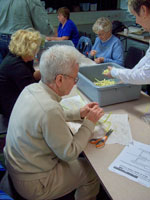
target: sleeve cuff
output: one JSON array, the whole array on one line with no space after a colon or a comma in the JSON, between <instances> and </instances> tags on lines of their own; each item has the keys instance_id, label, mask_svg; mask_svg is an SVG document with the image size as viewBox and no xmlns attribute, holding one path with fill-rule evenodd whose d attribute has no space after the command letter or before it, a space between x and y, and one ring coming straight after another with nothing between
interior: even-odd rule
<instances>
[{"instance_id":1,"label":"sleeve cuff","mask_svg":"<svg viewBox=\"0 0 150 200\"><path fill-rule=\"evenodd\" d=\"M90 131L91 132L93 133L95 126L95 124L91 121L85 118L83 121L82 125L88 128Z\"/></svg>"},{"instance_id":2,"label":"sleeve cuff","mask_svg":"<svg viewBox=\"0 0 150 200\"><path fill-rule=\"evenodd\" d=\"M113 67L111 71L111 76L115 78L117 78L117 69L116 69Z\"/></svg>"}]
</instances>

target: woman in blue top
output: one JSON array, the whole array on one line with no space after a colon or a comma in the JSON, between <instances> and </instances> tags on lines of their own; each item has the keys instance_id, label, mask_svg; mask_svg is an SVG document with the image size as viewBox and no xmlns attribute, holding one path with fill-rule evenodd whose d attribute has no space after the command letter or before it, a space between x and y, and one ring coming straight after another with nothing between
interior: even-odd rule
<instances>
[{"instance_id":1,"label":"woman in blue top","mask_svg":"<svg viewBox=\"0 0 150 200\"><path fill-rule=\"evenodd\" d=\"M60 9L59 7L57 14L58 12L58 19L60 23L57 31L57 36L52 37L48 37L45 39L50 40L72 40L72 43L73 41L75 47L76 47L79 40L79 33L76 26L73 21L69 19L70 17L70 13L69 9L65 7L61 7Z\"/></svg>"},{"instance_id":2,"label":"woman in blue top","mask_svg":"<svg viewBox=\"0 0 150 200\"><path fill-rule=\"evenodd\" d=\"M98 64L98 63L102 63L111 62L116 63L120 65L122 65L124 64L124 60L123 47L121 42L118 38L113 35L112 34L112 25L111 21L108 18L102 17L98 19L97 20L93 26L92 28L94 33L95 32L98 36L97 38L96 36L95 42L90 53L89 57L93 57L95 62Z\"/></svg>"}]
</instances>

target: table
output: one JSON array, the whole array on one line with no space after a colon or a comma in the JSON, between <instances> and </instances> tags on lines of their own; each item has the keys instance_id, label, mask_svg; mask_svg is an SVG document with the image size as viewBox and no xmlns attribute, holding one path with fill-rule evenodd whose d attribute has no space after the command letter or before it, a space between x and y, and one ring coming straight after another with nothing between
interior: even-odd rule
<instances>
[{"instance_id":1,"label":"table","mask_svg":"<svg viewBox=\"0 0 150 200\"><path fill-rule=\"evenodd\" d=\"M89 143L84 151L86 157L96 172L100 179L101 183L112 200L146 200L150 199L150 188L147 188L137 183L117 174L112 172L108 170L109 165L111 164L120 153L123 150L124 146L119 144L107 144L104 148L100 149L96 149L95 146ZM140 142L150 145L150 125L146 124L141 118L145 112L150 111L150 97L141 91L141 97L137 100L132 101L103 107L105 112L108 113L110 112L123 114L124 113L128 113L131 130L133 139ZM82 94L81 94L83 98L87 98ZM73 93L71 91L71 96Z\"/></svg>"},{"instance_id":2,"label":"table","mask_svg":"<svg viewBox=\"0 0 150 200\"><path fill-rule=\"evenodd\" d=\"M133 34L128 33L126 34L122 31L123 32L118 32L117 35L119 36L123 36L121 37L127 38L140 42L144 43L149 45L149 39L146 39L140 38L140 36Z\"/></svg>"},{"instance_id":3,"label":"table","mask_svg":"<svg viewBox=\"0 0 150 200\"><path fill-rule=\"evenodd\" d=\"M118 32L117 34L119 37L123 37L122 41L123 40L125 40L125 53L127 50L127 41L128 39L133 40L137 42L143 43L144 44L149 45L149 39L146 39L140 38L140 36L133 34L128 33L126 34L122 31L123 32Z\"/></svg>"}]
</instances>

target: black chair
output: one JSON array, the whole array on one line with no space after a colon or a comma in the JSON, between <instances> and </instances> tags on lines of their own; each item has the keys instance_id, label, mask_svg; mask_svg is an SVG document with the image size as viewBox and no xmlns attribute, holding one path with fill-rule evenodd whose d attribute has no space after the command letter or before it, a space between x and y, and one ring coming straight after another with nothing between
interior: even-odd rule
<instances>
[{"instance_id":1,"label":"black chair","mask_svg":"<svg viewBox=\"0 0 150 200\"><path fill-rule=\"evenodd\" d=\"M129 47L128 51L125 58L125 65L123 65L127 68L132 69L141 59L145 54L145 51L136 47Z\"/></svg>"},{"instance_id":2,"label":"black chair","mask_svg":"<svg viewBox=\"0 0 150 200\"><path fill-rule=\"evenodd\" d=\"M2 114L1 107L0 108L0 136L2 134L6 134L8 126L8 119Z\"/></svg>"},{"instance_id":3,"label":"black chair","mask_svg":"<svg viewBox=\"0 0 150 200\"><path fill-rule=\"evenodd\" d=\"M0 134L6 134L8 125L8 121L0 112Z\"/></svg>"},{"instance_id":4,"label":"black chair","mask_svg":"<svg viewBox=\"0 0 150 200\"><path fill-rule=\"evenodd\" d=\"M4 162L3 149L5 145L6 137L7 129L8 125L8 121L0 112L0 151L1 161L3 161Z\"/></svg>"}]
</instances>

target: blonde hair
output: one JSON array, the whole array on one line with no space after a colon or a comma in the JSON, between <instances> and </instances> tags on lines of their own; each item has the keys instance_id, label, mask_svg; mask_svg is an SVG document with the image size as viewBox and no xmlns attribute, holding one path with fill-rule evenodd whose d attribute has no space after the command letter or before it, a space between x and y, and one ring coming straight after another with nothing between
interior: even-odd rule
<instances>
[{"instance_id":1,"label":"blonde hair","mask_svg":"<svg viewBox=\"0 0 150 200\"><path fill-rule=\"evenodd\" d=\"M96 32L94 33L98 34L100 30L101 32L102 30L106 32L112 31L112 23L111 22L108 18L104 17L100 17L102 18L98 18L94 24L92 28L93 32Z\"/></svg>"},{"instance_id":2,"label":"blonde hair","mask_svg":"<svg viewBox=\"0 0 150 200\"><path fill-rule=\"evenodd\" d=\"M37 52L39 49L41 42L42 41L41 36L39 32L32 29L27 29L25 30L19 30L14 33L11 37L11 42L10 40L9 48L10 52L18 56L34 56Z\"/></svg>"}]
</instances>

